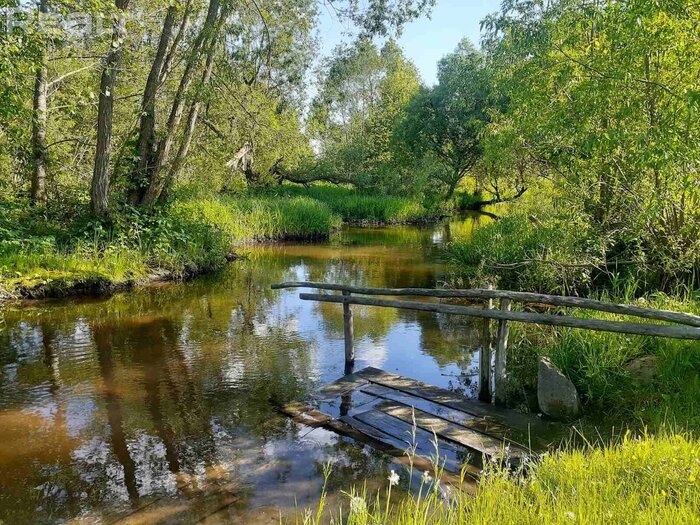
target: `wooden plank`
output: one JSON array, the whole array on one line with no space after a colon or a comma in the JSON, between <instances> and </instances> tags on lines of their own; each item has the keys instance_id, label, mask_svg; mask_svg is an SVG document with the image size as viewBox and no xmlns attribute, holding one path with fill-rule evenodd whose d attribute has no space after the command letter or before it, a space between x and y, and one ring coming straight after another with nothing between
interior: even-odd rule
<instances>
[{"instance_id":1,"label":"wooden plank","mask_svg":"<svg viewBox=\"0 0 700 525\"><path fill-rule=\"evenodd\" d=\"M359 442L367 443L374 448L394 457L397 462L420 471L434 472L435 465L429 459L418 456L409 457L405 452L405 447L402 443L398 442L391 436L350 416L346 416L339 419L332 420L327 427L339 434L347 436ZM466 464L462 468L466 476L466 480L462 480L461 473L453 473L445 469L441 469L440 476L440 482L449 483L472 494L476 494L476 485L468 480L478 480L481 471L472 465ZM392 442L397 443L392 446Z\"/></svg>"},{"instance_id":2,"label":"wooden plank","mask_svg":"<svg viewBox=\"0 0 700 525\"><path fill-rule=\"evenodd\" d=\"M299 403L289 403L280 407L280 411L284 414L292 418L297 422L314 428L324 426L331 420L331 417L312 407Z\"/></svg>"},{"instance_id":3,"label":"wooden plank","mask_svg":"<svg viewBox=\"0 0 700 525\"><path fill-rule=\"evenodd\" d=\"M481 458L483 454L490 458L500 458L506 455L505 459L512 465L517 465L528 455L527 451L517 446L506 446L505 442L493 437L461 426L417 409L391 402L387 402L376 407L377 409L412 425L414 420L417 426L448 440L472 450L476 453L474 457Z\"/></svg>"},{"instance_id":4,"label":"wooden plank","mask_svg":"<svg viewBox=\"0 0 700 525\"><path fill-rule=\"evenodd\" d=\"M460 472L462 465L474 459L478 459L468 449L437 438L437 452L434 443L435 437L432 433L419 428L414 429L412 425L378 410L371 410L351 416L356 420L365 424L384 434L391 436L391 445L397 448L403 447L404 453L414 446L416 455L430 459L434 462L435 457L439 458L439 464L451 472ZM412 434L415 430L415 444ZM345 422L345 417L340 419Z\"/></svg>"},{"instance_id":5,"label":"wooden plank","mask_svg":"<svg viewBox=\"0 0 700 525\"><path fill-rule=\"evenodd\" d=\"M368 383L368 380L356 374L349 374L336 381L325 386L316 391L314 398L321 400L334 398L353 391L357 388Z\"/></svg>"},{"instance_id":6,"label":"wooden plank","mask_svg":"<svg viewBox=\"0 0 700 525\"><path fill-rule=\"evenodd\" d=\"M559 441L563 438L565 429L562 425L543 421L534 415L524 414L511 410L501 408L488 404L470 400L447 390L371 367L368 367L356 373L357 375L374 383L397 390L458 410L489 419L506 427L512 429L512 439L524 445L527 444L527 449L539 450Z\"/></svg>"},{"instance_id":7,"label":"wooden plank","mask_svg":"<svg viewBox=\"0 0 700 525\"><path fill-rule=\"evenodd\" d=\"M523 312L508 312L461 306L422 302L354 297L348 298L340 296L302 293L298 296L303 300L338 303L346 302L352 304L433 312L501 320L510 320L526 323L584 329L596 331L652 336L692 340L700 340L700 328L692 327L634 323L581 318L562 315L542 314Z\"/></svg>"},{"instance_id":8,"label":"wooden plank","mask_svg":"<svg viewBox=\"0 0 700 525\"><path fill-rule=\"evenodd\" d=\"M507 349L509 334L509 330L508 321L499 319L496 339L494 365L494 400L497 405L502 406L506 405L507 383L507 377L506 373L507 361ZM511 311L511 299L502 299L500 305L501 311Z\"/></svg>"},{"instance_id":9,"label":"wooden plank","mask_svg":"<svg viewBox=\"0 0 700 525\"><path fill-rule=\"evenodd\" d=\"M328 283L308 282L289 282L272 285L272 289L293 288L306 288L342 291L364 295L405 296L445 298L496 299L508 299L528 303L539 303L554 306L579 308L682 324L696 327L700 327L700 316L685 313L617 303L613 303L592 299L568 296L563 296L504 290L474 289L451 289L401 288L367 288Z\"/></svg>"},{"instance_id":10,"label":"wooden plank","mask_svg":"<svg viewBox=\"0 0 700 525\"><path fill-rule=\"evenodd\" d=\"M473 414L435 403L429 400L376 384L371 384L361 387L361 391L370 394L375 395L380 398L396 402L408 406L412 406L422 411L475 431L492 436L502 441L506 441L526 449L527 445L515 439L513 435L514 431L498 422L486 417L478 417Z\"/></svg>"}]
</instances>

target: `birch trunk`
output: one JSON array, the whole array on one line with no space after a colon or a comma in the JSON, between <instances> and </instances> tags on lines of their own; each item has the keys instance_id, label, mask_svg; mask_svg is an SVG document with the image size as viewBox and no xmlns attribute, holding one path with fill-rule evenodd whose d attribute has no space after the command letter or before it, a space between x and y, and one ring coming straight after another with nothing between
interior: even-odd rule
<instances>
[{"instance_id":1,"label":"birch trunk","mask_svg":"<svg viewBox=\"0 0 700 525\"><path fill-rule=\"evenodd\" d=\"M126 34L126 11L130 0L116 0L116 6L120 12L113 24L111 47L105 58L101 79L97 123L97 138L94 167L91 189L91 210L96 217L104 217L108 215L110 176L110 161L112 142L113 109L114 93L118 68L123 55L123 46Z\"/></svg>"}]
</instances>

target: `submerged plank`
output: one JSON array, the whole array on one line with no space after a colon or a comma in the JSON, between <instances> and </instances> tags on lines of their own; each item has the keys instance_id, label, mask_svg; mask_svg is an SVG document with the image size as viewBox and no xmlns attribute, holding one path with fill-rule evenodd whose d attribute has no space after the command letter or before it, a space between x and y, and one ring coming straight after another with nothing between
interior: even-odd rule
<instances>
[{"instance_id":1,"label":"submerged plank","mask_svg":"<svg viewBox=\"0 0 700 525\"><path fill-rule=\"evenodd\" d=\"M312 407L299 403L289 403L280 407L280 411L284 414L289 416L298 423L301 423L311 427L320 427L326 425L330 422L331 417Z\"/></svg>"},{"instance_id":2,"label":"submerged plank","mask_svg":"<svg viewBox=\"0 0 700 525\"><path fill-rule=\"evenodd\" d=\"M517 465L528 455L527 451L517 446L506 447L502 440L487 435L464 427L433 415L411 407L392 402L387 402L378 406L377 409L411 425L415 422L418 427L435 434L439 437L454 442L475 452L477 457L485 455L489 458L502 458L512 465Z\"/></svg>"},{"instance_id":3,"label":"submerged plank","mask_svg":"<svg viewBox=\"0 0 700 525\"><path fill-rule=\"evenodd\" d=\"M412 425L378 410L372 410L354 415L354 419L371 427L382 434L390 436L391 445L398 448L402 446L404 451L410 452L414 451L416 455L430 459L434 462L438 457L438 463L451 472L459 472L464 464L468 463L474 457L472 453L464 447L448 442L421 428L414 428Z\"/></svg>"},{"instance_id":4,"label":"submerged plank","mask_svg":"<svg viewBox=\"0 0 700 525\"><path fill-rule=\"evenodd\" d=\"M500 423L489 418L480 417L470 413L455 409L397 390L376 384L369 384L360 388L361 392L374 395L383 399L397 402L407 406L411 406L422 411L475 431L483 433L519 446L523 448L528 447L514 438L512 430Z\"/></svg>"},{"instance_id":5,"label":"submerged plank","mask_svg":"<svg viewBox=\"0 0 700 525\"><path fill-rule=\"evenodd\" d=\"M319 400L325 400L337 397L350 392L361 386L365 385L370 381L356 374L349 374L332 383L329 384L319 389L316 393L314 397Z\"/></svg>"},{"instance_id":6,"label":"submerged plank","mask_svg":"<svg viewBox=\"0 0 700 525\"><path fill-rule=\"evenodd\" d=\"M544 448L562 439L564 432L563 426L542 421L536 416L497 407L486 403L476 402L442 388L437 387L375 368L369 367L359 371L356 375L371 382L428 400L438 404L484 418L488 418L492 422L500 424L513 431L509 438L521 443L528 444L527 448L534 449Z\"/></svg>"},{"instance_id":7,"label":"submerged plank","mask_svg":"<svg viewBox=\"0 0 700 525\"><path fill-rule=\"evenodd\" d=\"M429 459L417 455L410 457L406 454L404 444L399 440L351 416L345 416L338 419L333 419L327 427L338 433L368 444L374 448L394 457L398 463L423 471L434 472L435 464ZM439 477L442 482L451 484L474 495L476 491L475 481L479 478L479 469L467 464L462 467L466 478L462 479L461 473L455 473L442 468Z\"/></svg>"}]
</instances>

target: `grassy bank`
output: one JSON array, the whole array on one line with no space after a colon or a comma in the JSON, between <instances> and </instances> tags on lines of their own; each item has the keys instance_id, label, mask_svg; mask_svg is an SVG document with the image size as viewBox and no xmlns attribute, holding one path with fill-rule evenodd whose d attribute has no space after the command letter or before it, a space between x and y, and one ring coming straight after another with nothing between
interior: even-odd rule
<instances>
[{"instance_id":1,"label":"grassy bank","mask_svg":"<svg viewBox=\"0 0 700 525\"><path fill-rule=\"evenodd\" d=\"M590 446L583 450L568 450L546 456L537 464L531 467L527 477L491 468L487 469L474 497L456 490L449 499L427 478L415 490L420 496L405 498L392 507L360 492L350 491L345 509L334 509L334 523L403 525L532 524L655 524L700 523L700 460L700 442L687 435L666 433L638 438L625 437L618 443L600 447ZM313 524L320 523L313 514L299 519L298 523Z\"/></svg>"},{"instance_id":2,"label":"grassy bank","mask_svg":"<svg viewBox=\"0 0 700 525\"><path fill-rule=\"evenodd\" d=\"M86 220L84 211L78 207L70 213L54 214L51 210L31 208L21 201L3 202L0 223L0 293L6 297L28 296L32 297L58 296L79 292L106 291L157 277L177 278L220 267L236 247L248 242L270 239L300 239L326 236L341 224L340 218L321 202L305 197L293 197L282 199L271 197L221 197L177 202L170 207L146 213L131 209L120 210L109 223Z\"/></svg>"},{"instance_id":3,"label":"grassy bank","mask_svg":"<svg viewBox=\"0 0 700 525\"><path fill-rule=\"evenodd\" d=\"M170 206L147 212L129 208L115 210L109 222L90 220L84 205L77 204L53 209L38 209L21 200L0 202L0 297L51 297L84 292L107 291L156 278L178 278L217 268L224 264L229 254L242 244L264 240L315 239L327 236L344 222L382 224L427 222L438 217L438 211L429 211L414 199L377 195L366 195L347 188L324 185L304 187L285 185L239 195L179 198Z\"/></svg>"}]
</instances>

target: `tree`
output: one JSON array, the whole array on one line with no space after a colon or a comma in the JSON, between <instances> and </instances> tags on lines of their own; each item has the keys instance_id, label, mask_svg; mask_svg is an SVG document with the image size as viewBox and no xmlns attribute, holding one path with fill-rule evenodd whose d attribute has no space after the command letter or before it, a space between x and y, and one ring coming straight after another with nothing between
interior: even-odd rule
<instances>
[{"instance_id":1,"label":"tree","mask_svg":"<svg viewBox=\"0 0 700 525\"><path fill-rule=\"evenodd\" d=\"M45 50L41 50L36 69L36 73L33 102L32 137L33 171L31 189L32 201L36 204L46 204L46 191L47 149L46 130L48 114L47 102L48 94L48 69ZM40 0L38 12L40 17L48 12L47 0Z\"/></svg>"},{"instance_id":2,"label":"tree","mask_svg":"<svg viewBox=\"0 0 700 525\"><path fill-rule=\"evenodd\" d=\"M113 23L111 45L105 57L100 84L99 100L97 122L97 141L95 151L93 176L91 186L91 210L96 217L106 217L109 210L110 160L112 145L112 137L114 94L118 69L122 58L126 35L126 13L130 0L114 0L117 11Z\"/></svg>"},{"instance_id":3,"label":"tree","mask_svg":"<svg viewBox=\"0 0 700 525\"><path fill-rule=\"evenodd\" d=\"M574 210L589 222L606 245L608 260L636 261L649 267L663 285L700 271L700 189L698 185L700 125L700 92L697 85L700 42L697 38L698 5L687 1L586 2L581 0L562 0L545 5L522 0L509 0L501 12L487 21L487 48L499 90L508 100L508 109L496 117L496 126L510 130L530 159L549 170L562 209Z\"/></svg>"},{"instance_id":4,"label":"tree","mask_svg":"<svg viewBox=\"0 0 700 525\"><path fill-rule=\"evenodd\" d=\"M438 66L438 84L430 88L423 88L409 104L405 117L397 128L397 141L402 141L417 159L431 158L439 167L433 171L434 177L439 180L446 189L446 198L451 198L458 184L478 161L482 152L481 140L483 131L489 120L488 116L490 93L490 85L483 55L464 39L455 52L442 59Z\"/></svg>"},{"instance_id":5,"label":"tree","mask_svg":"<svg viewBox=\"0 0 700 525\"><path fill-rule=\"evenodd\" d=\"M321 89L312 103L309 127L312 132L321 158L316 170L312 170L310 177L335 182L346 182L362 187L373 187L396 188L390 179L393 171L394 151L391 141L394 127L405 109L407 103L420 87L420 78L414 65L405 59L400 49L393 40L389 40L380 51L369 39L363 39L350 46L339 46L325 65L320 77Z\"/></svg>"}]
</instances>

